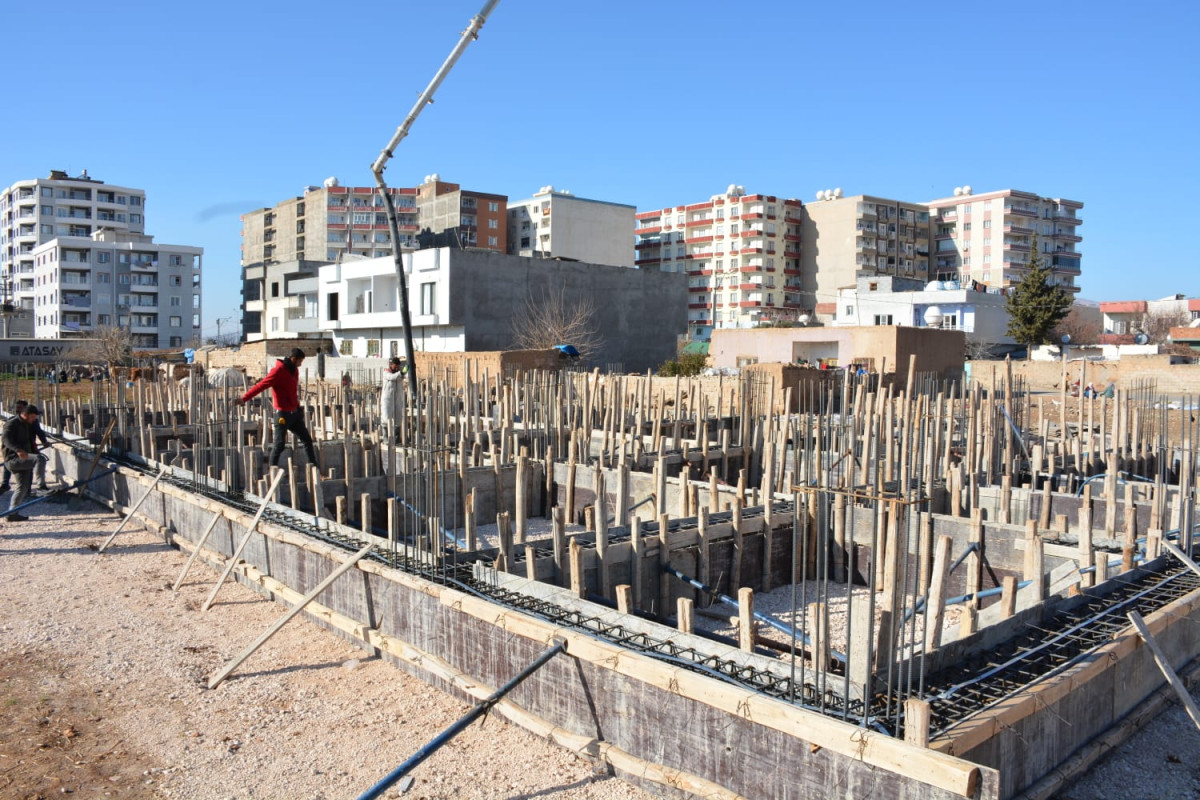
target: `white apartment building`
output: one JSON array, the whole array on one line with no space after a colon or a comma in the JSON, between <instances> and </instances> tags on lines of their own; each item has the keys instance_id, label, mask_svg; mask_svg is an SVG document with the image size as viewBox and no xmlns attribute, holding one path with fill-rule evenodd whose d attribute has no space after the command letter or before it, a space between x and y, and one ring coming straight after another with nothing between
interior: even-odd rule
<instances>
[{"instance_id":1,"label":"white apartment building","mask_svg":"<svg viewBox=\"0 0 1200 800\"><path fill-rule=\"evenodd\" d=\"M759 194L747 195L743 187L731 185L724 194L715 195L707 201L636 214L636 263L639 268L688 274L688 336L694 340L709 341L713 328L748 328L772 321L796 321L806 310L801 298L801 233L803 204L798 200Z\"/></svg>"},{"instance_id":2,"label":"white apartment building","mask_svg":"<svg viewBox=\"0 0 1200 800\"><path fill-rule=\"evenodd\" d=\"M1015 344L1007 334L1008 320L1005 296L997 289L988 290L980 284L961 284L955 281L930 281L876 274L870 270L858 273L856 285L838 290L833 326L886 326L929 327L963 331L967 336L968 344L976 344L994 355Z\"/></svg>"},{"instance_id":3,"label":"white apartment building","mask_svg":"<svg viewBox=\"0 0 1200 800\"><path fill-rule=\"evenodd\" d=\"M116 326L131 330L133 347L153 349L184 346L201 335L201 274L203 249L197 247L155 244L151 235L102 228L87 236L59 236L31 250L33 265L31 307L34 323L32 334L38 338L61 338L84 335L98 327Z\"/></svg>"},{"instance_id":4,"label":"white apartment building","mask_svg":"<svg viewBox=\"0 0 1200 800\"><path fill-rule=\"evenodd\" d=\"M635 225L635 206L576 197L569 191L556 191L553 186L545 186L530 198L508 203L508 254L529 257L560 258L614 266L633 267L635 260L634 242L631 233Z\"/></svg>"},{"instance_id":5,"label":"white apartment building","mask_svg":"<svg viewBox=\"0 0 1200 800\"><path fill-rule=\"evenodd\" d=\"M1010 189L975 195L968 186L956 188L953 196L928 203L933 231L932 278L964 282L977 281L989 286L1006 287L1020 282L1026 272L1035 238L1043 260L1052 272L1051 282L1072 293L1079 292L1078 279L1081 273L1081 253L1076 247L1081 240L1076 227L1083 223L1077 212L1084 206L1082 202L1059 198L1043 197L1033 193Z\"/></svg>"},{"instance_id":6,"label":"white apartment building","mask_svg":"<svg viewBox=\"0 0 1200 800\"><path fill-rule=\"evenodd\" d=\"M49 177L19 181L0 191L0 295L4 303L14 306L12 315L4 315L11 336L26 337L34 334L34 249L58 237L88 237L100 229L141 234L145 229L145 194L143 190L111 185L89 177L85 171L77 177L69 177L64 171L52 170Z\"/></svg>"}]
</instances>

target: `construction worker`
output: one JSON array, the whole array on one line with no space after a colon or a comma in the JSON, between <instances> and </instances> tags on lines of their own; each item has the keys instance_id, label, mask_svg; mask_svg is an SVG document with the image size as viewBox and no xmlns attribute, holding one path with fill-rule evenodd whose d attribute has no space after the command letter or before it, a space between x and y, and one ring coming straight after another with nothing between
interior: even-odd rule
<instances>
[{"instance_id":1,"label":"construction worker","mask_svg":"<svg viewBox=\"0 0 1200 800\"><path fill-rule=\"evenodd\" d=\"M403 383L408 371L407 362L399 357L394 356L390 358L388 367L382 377L380 401L380 419L384 425L393 426L402 411L405 391Z\"/></svg>"},{"instance_id":2,"label":"construction worker","mask_svg":"<svg viewBox=\"0 0 1200 800\"><path fill-rule=\"evenodd\" d=\"M48 491L45 476L47 459L39 457L35 465L34 477L37 482L36 488L41 491ZM0 496L10 490L11 477L10 471L6 465L0 468ZM35 439L41 449L49 448L50 444L38 420L35 424ZM14 414L19 417L29 403L25 400L18 400L14 406Z\"/></svg>"},{"instance_id":3,"label":"construction worker","mask_svg":"<svg viewBox=\"0 0 1200 800\"><path fill-rule=\"evenodd\" d=\"M37 454L36 431L40 412L35 405L26 405L19 414L9 419L6 423L1 438L5 466L16 479L17 487L11 499L7 521L12 522L27 521L28 517L14 511L28 499L31 492L36 462L40 460Z\"/></svg>"},{"instance_id":4,"label":"construction worker","mask_svg":"<svg viewBox=\"0 0 1200 800\"><path fill-rule=\"evenodd\" d=\"M280 359L265 377L253 386L235 402L241 406L268 388L272 388L272 400L275 411L274 428L274 441L269 464L276 466L285 445L286 434L289 430L302 442L310 464L320 466L298 397L299 378L298 370L305 358L305 353L300 348L294 348L288 357Z\"/></svg>"}]
</instances>

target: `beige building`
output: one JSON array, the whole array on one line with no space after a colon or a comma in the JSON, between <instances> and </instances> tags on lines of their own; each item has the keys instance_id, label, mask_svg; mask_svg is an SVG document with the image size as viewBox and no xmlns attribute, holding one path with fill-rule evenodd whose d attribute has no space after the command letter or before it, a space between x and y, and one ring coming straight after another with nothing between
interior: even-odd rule
<instances>
[{"instance_id":1,"label":"beige building","mask_svg":"<svg viewBox=\"0 0 1200 800\"><path fill-rule=\"evenodd\" d=\"M73 178L63 171L51 170L49 177L19 181L0 191L0 299L12 311L3 315L9 335L19 337L33 336L34 330L35 266L34 249L58 237L89 237L100 229L142 234L145 230L145 194L143 190L111 185L89 177L86 171Z\"/></svg>"},{"instance_id":2,"label":"beige building","mask_svg":"<svg viewBox=\"0 0 1200 800\"><path fill-rule=\"evenodd\" d=\"M635 226L635 206L580 198L567 191L556 191L551 185L542 188L530 198L508 204L508 254L530 257L560 258L606 265L632 267L636 261L632 232Z\"/></svg>"},{"instance_id":3,"label":"beige building","mask_svg":"<svg viewBox=\"0 0 1200 800\"><path fill-rule=\"evenodd\" d=\"M872 372L894 375L896 380L906 382L911 358L915 356L914 366L917 373L951 379L961 377L964 361L965 335L962 331L896 326L867 326L827 328L766 328L751 330L714 330L710 350L711 366L722 369L741 368L762 363L795 364L820 369L863 368Z\"/></svg>"},{"instance_id":4,"label":"beige building","mask_svg":"<svg viewBox=\"0 0 1200 800\"><path fill-rule=\"evenodd\" d=\"M427 177L416 190L416 204L419 224L422 230L429 230L435 234L453 234L460 248L476 248L503 254L507 252L507 196L464 190L457 184L442 181L436 173Z\"/></svg>"},{"instance_id":5,"label":"beige building","mask_svg":"<svg viewBox=\"0 0 1200 800\"><path fill-rule=\"evenodd\" d=\"M840 189L818 192L816 201L804 206L801 236L804 243L801 261L802 299L807 309L834 301L838 290L856 285L857 274L864 271L925 281L929 278L930 240L929 209L920 203L904 202L867 195L842 196Z\"/></svg>"},{"instance_id":6,"label":"beige building","mask_svg":"<svg viewBox=\"0 0 1200 800\"><path fill-rule=\"evenodd\" d=\"M975 195L968 186L956 188L953 196L928 203L932 230L932 277L943 281L976 282L1003 288L1020 282L1026 271L1035 241L1045 263L1052 271L1051 281L1070 292L1079 292L1078 279L1081 273L1081 254L1077 247L1081 240L1076 227L1083 222L1078 213L1083 206L1082 202L1058 198L1042 197L1033 193L1009 189Z\"/></svg>"},{"instance_id":7,"label":"beige building","mask_svg":"<svg viewBox=\"0 0 1200 800\"><path fill-rule=\"evenodd\" d=\"M731 185L727 191L706 201L637 214L636 264L640 268L688 274L688 336L695 340L708 341L714 329L753 327L771 321L797 321L806 310L801 298L801 250L802 202L759 194L747 195L743 187Z\"/></svg>"}]
</instances>

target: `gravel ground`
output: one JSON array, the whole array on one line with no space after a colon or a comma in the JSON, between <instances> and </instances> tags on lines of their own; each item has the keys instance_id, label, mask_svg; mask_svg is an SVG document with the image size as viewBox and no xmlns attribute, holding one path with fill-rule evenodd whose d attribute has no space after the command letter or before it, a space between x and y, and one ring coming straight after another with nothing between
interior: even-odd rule
<instances>
[{"instance_id":1,"label":"gravel ground","mask_svg":"<svg viewBox=\"0 0 1200 800\"><path fill-rule=\"evenodd\" d=\"M32 509L30 522L0 524L0 798L43 798L58 796L223 800L227 798L330 799L356 797L462 715L468 707L301 618L292 621L215 691L204 688L208 677L283 613L283 608L236 584L225 585L209 613L198 610L217 576L199 565L176 594L170 589L186 558L145 529L133 524L104 555L94 551L118 523L114 515L86 502L74 507L46 503ZM415 783L404 793L391 789L389 798L649 798L647 794L609 776L590 762L494 717L476 723L414 771ZM1064 800L1200 798L1200 734L1177 703L1058 796ZM762 596L757 607L779 613L771 597Z\"/></svg>"},{"instance_id":2,"label":"gravel ground","mask_svg":"<svg viewBox=\"0 0 1200 800\"><path fill-rule=\"evenodd\" d=\"M30 522L0 524L0 798L38 798L71 794L78 797L317 800L358 796L466 712L467 706L301 618L294 619L216 690L205 689L207 678L283 614L284 608L233 582L224 586L209 613L198 611L217 576L211 569L197 565L177 594L170 588L187 559L144 528L132 524L103 555L94 551L118 523L115 515L83 501L77 508L46 503L33 508ZM415 783L403 795L393 789L387 796L414 798L649 798L647 794L598 770L594 764L493 716L472 726L414 770Z\"/></svg>"}]
</instances>

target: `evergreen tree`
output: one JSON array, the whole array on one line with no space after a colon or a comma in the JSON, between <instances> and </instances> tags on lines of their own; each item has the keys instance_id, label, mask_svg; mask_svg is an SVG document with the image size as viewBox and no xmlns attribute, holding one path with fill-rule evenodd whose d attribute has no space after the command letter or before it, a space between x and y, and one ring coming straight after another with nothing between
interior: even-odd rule
<instances>
[{"instance_id":1,"label":"evergreen tree","mask_svg":"<svg viewBox=\"0 0 1200 800\"><path fill-rule=\"evenodd\" d=\"M1072 304L1072 296L1060 286L1048 283L1051 272L1038 250L1038 238L1034 233L1031 255L1024 278L1011 288L1006 300L1006 307L1009 317L1007 334L1017 342L1025 344L1031 353L1033 345L1048 343L1049 335L1055 327L1067 314Z\"/></svg>"}]
</instances>

